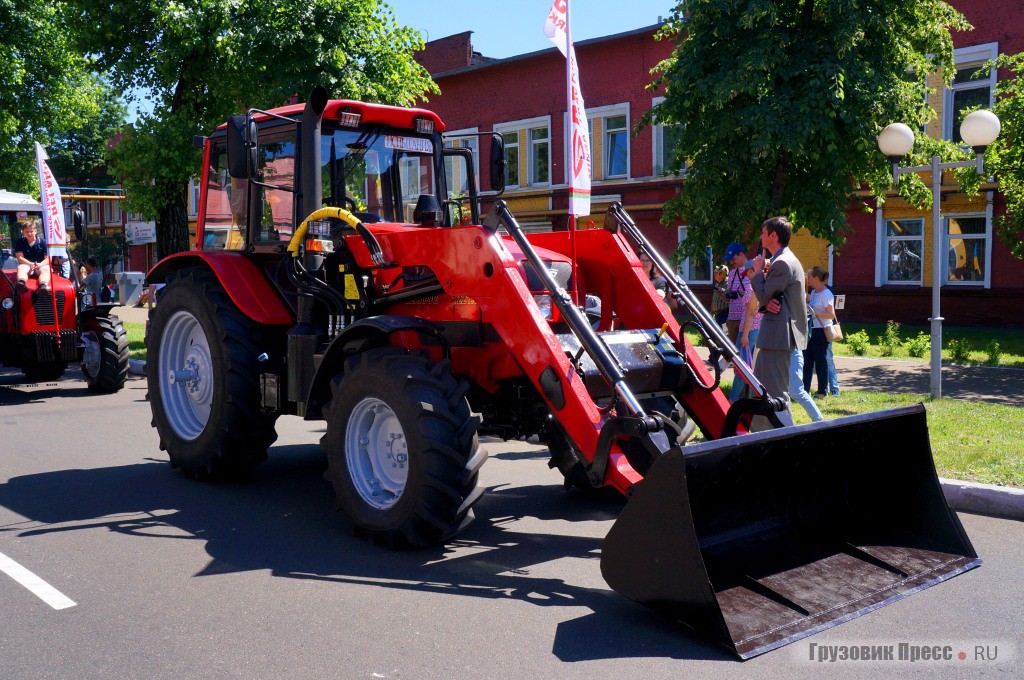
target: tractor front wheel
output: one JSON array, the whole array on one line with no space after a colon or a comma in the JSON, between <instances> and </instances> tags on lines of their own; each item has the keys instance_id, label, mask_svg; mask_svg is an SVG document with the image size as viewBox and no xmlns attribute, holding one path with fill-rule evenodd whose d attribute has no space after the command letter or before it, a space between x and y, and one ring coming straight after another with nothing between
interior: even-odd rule
<instances>
[{"instance_id":1,"label":"tractor front wheel","mask_svg":"<svg viewBox=\"0 0 1024 680\"><path fill-rule=\"evenodd\" d=\"M472 413L465 395L466 386L451 375L448 362L432 363L427 357L395 347L371 349L349 359L344 372L332 381L332 399L324 410L328 430L320 442L328 457L328 475L335 488L339 506L349 516L357 532L394 547L423 547L441 543L461 530L473 519L471 507L481 497L483 489L477 487L479 469L486 458L476 434L481 419Z\"/></svg>"},{"instance_id":2,"label":"tractor front wheel","mask_svg":"<svg viewBox=\"0 0 1024 680\"><path fill-rule=\"evenodd\" d=\"M154 425L159 433L161 448L167 451L173 466L181 468L187 475L201 479L224 479L244 477L266 459L268 446L277 438L274 426L278 414L260 412L259 358L267 341L267 330L240 312L212 272L200 269L183 270L161 291L160 300L153 314L147 340L147 378Z\"/></svg>"},{"instance_id":3,"label":"tractor front wheel","mask_svg":"<svg viewBox=\"0 0 1024 680\"><path fill-rule=\"evenodd\" d=\"M93 392L113 393L118 391L124 386L129 368L129 345L126 330L117 316L97 317L97 331L87 331L82 334L82 339L85 345L81 366L88 388Z\"/></svg>"}]
</instances>

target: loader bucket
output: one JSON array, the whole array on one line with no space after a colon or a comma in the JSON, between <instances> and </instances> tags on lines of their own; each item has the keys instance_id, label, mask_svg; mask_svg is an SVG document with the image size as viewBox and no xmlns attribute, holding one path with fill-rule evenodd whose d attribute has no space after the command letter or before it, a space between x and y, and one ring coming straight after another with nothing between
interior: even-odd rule
<instances>
[{"instance_id":1,"label":"loader bucket","mask_svg":"<svg viewBox=\"0 0 1024 680\"><path fill-rule=\"evenodd\" d=\"M946 580L981 563L956 515L946 504L931 457L924 405L919 405L687 446L685 454L676 447L658 459L635 491L604 541L600 568L612 589L712 635L745 660L828 628Z\"/></svg>"}]
</instances>

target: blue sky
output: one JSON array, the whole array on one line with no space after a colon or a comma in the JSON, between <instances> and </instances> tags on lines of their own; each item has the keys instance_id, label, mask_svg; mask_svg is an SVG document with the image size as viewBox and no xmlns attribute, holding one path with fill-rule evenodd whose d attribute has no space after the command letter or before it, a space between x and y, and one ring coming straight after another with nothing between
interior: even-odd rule
<instances>
[{"instance_id":1,"label":"blue sky","mask_svg":"<svg viewBox=\"0 0 1024 680\"><path fill-rule=\"evenodd\" d=\"M399 23L419 30L427 41L466 31L474 31L472 39L474 50L488 57L503 58L548 48L554 46L543 34L542 28L553 0L514 0L502 4L476 0L385 0L393 9ZM577 41L629 31L656 24L659 16L667 18L676 2L670 0L569 0L573 39Z\"/></svg>"},{"instance_id":2,"label":"blue sky","mask_svg":"<svg viewBox=\"0 0 1024 680\"><path fill-rule=\"evenodd\" d=\"M420 31L425 40L434 40L466 31L473 31L472 39L474 50L488 57L503 58L549 48L554 46L543 34L543 25L553 0L515 0L502 4L476 0L385 0L392 8L399 23ZM653 25L662 17L668 18L677 0L570 0L570 7L573 39L579 41L628 31ZM129 107L129 120L134 120L139 110L150 110L151 106L143 100Z\"/></svg>"}]
</instances>

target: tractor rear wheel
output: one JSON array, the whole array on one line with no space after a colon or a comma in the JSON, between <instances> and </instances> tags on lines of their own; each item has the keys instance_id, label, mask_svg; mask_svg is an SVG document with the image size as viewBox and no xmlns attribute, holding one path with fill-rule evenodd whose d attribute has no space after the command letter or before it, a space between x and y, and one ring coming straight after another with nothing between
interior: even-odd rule
<instances>
[{"instance_id":1,"label":"tractor rear wheel","mask_svg":"<svg viewBox=\"0 0 1024 680\"><path fill-rule=\"evenodd\" d=\"M277 415L261 412L258 359L267 340L267 331L240 312L212 272L201 269L189 269L183 271L161 291L159 303L153 313L147 340L147 378L154 425L158 431L161 449L167 450L172 465L198 479L228 479L244 477L267 458L267 448L277 437L274 427Z\"/></svg>"},{"instance_id":2,"label":"tractor rear wheel","mask_svg":"<svg viewBox=\"0 0 1024 680\"><path fill-rule=\"evenodd\" d=\"M477 486L479 469L487 458L476 437L481 418L472 412L465 396L468 385L453 378L447 360L436 364L426 357L395 347L370 349L349 359L344 372L332 381L332 400L323 408L328 430L320 442L328 457L328 476L334 486L340 508L346 512L358 532L375 542L382 542L394 547L424 547L444 542L473 520L472 507L484 491Z\"/></svg>"},{"instance_id":3,"label":"tractor rear wheel","mask_svg":"<svg viewBox=\"0 0 1024 680\"><path fill-rule=\"evenodd\" d=\"M88 331L82 334L82 338L86 345L81 366L88 388L95 392L113 393L118 391L124 386L129 368L129 345L126 331L120 319L115 316L97 317L98 332Z\"/></svg>"}]
</instances>

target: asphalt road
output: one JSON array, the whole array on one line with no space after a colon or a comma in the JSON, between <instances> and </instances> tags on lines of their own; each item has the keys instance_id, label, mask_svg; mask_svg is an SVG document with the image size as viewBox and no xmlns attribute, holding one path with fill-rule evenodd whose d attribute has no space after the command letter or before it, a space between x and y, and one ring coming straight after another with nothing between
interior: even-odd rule
<instances>
[{"instance_id":1,"label":"asphalt road","mask_svg":"<svg viewBox=\"0 0 1024 680\"><path fill-rule=\"evenodd\" d=\"M249 482L223 485L192 483L170 468L152 430L144 380L133 377L117 395L91 395L74 373L52 386L14 387L20 375L0 370L0 565L17 563L76 604L58 610L0 569L0 678L408 678L787 678L823 674L839 677L973 677L983 674L1020 678L1024 670L1022 637L1024 524L970 515L960 516L985 564L948 582L787 647L742 663L692 633L609 590L598 571L601 542L619 509L562 492L559 475L546 467L546 450L520 442L487 444L491 457L481 473L490 493L477 505L477 521L448 548L396 553L352 537L336 512L317 444L323 424L282 417L270 459ZM810 661L811 645L942 645L969 654L965 661ZM974 660L978 645L996 660Z\"/></svg>"}]
</instances>

